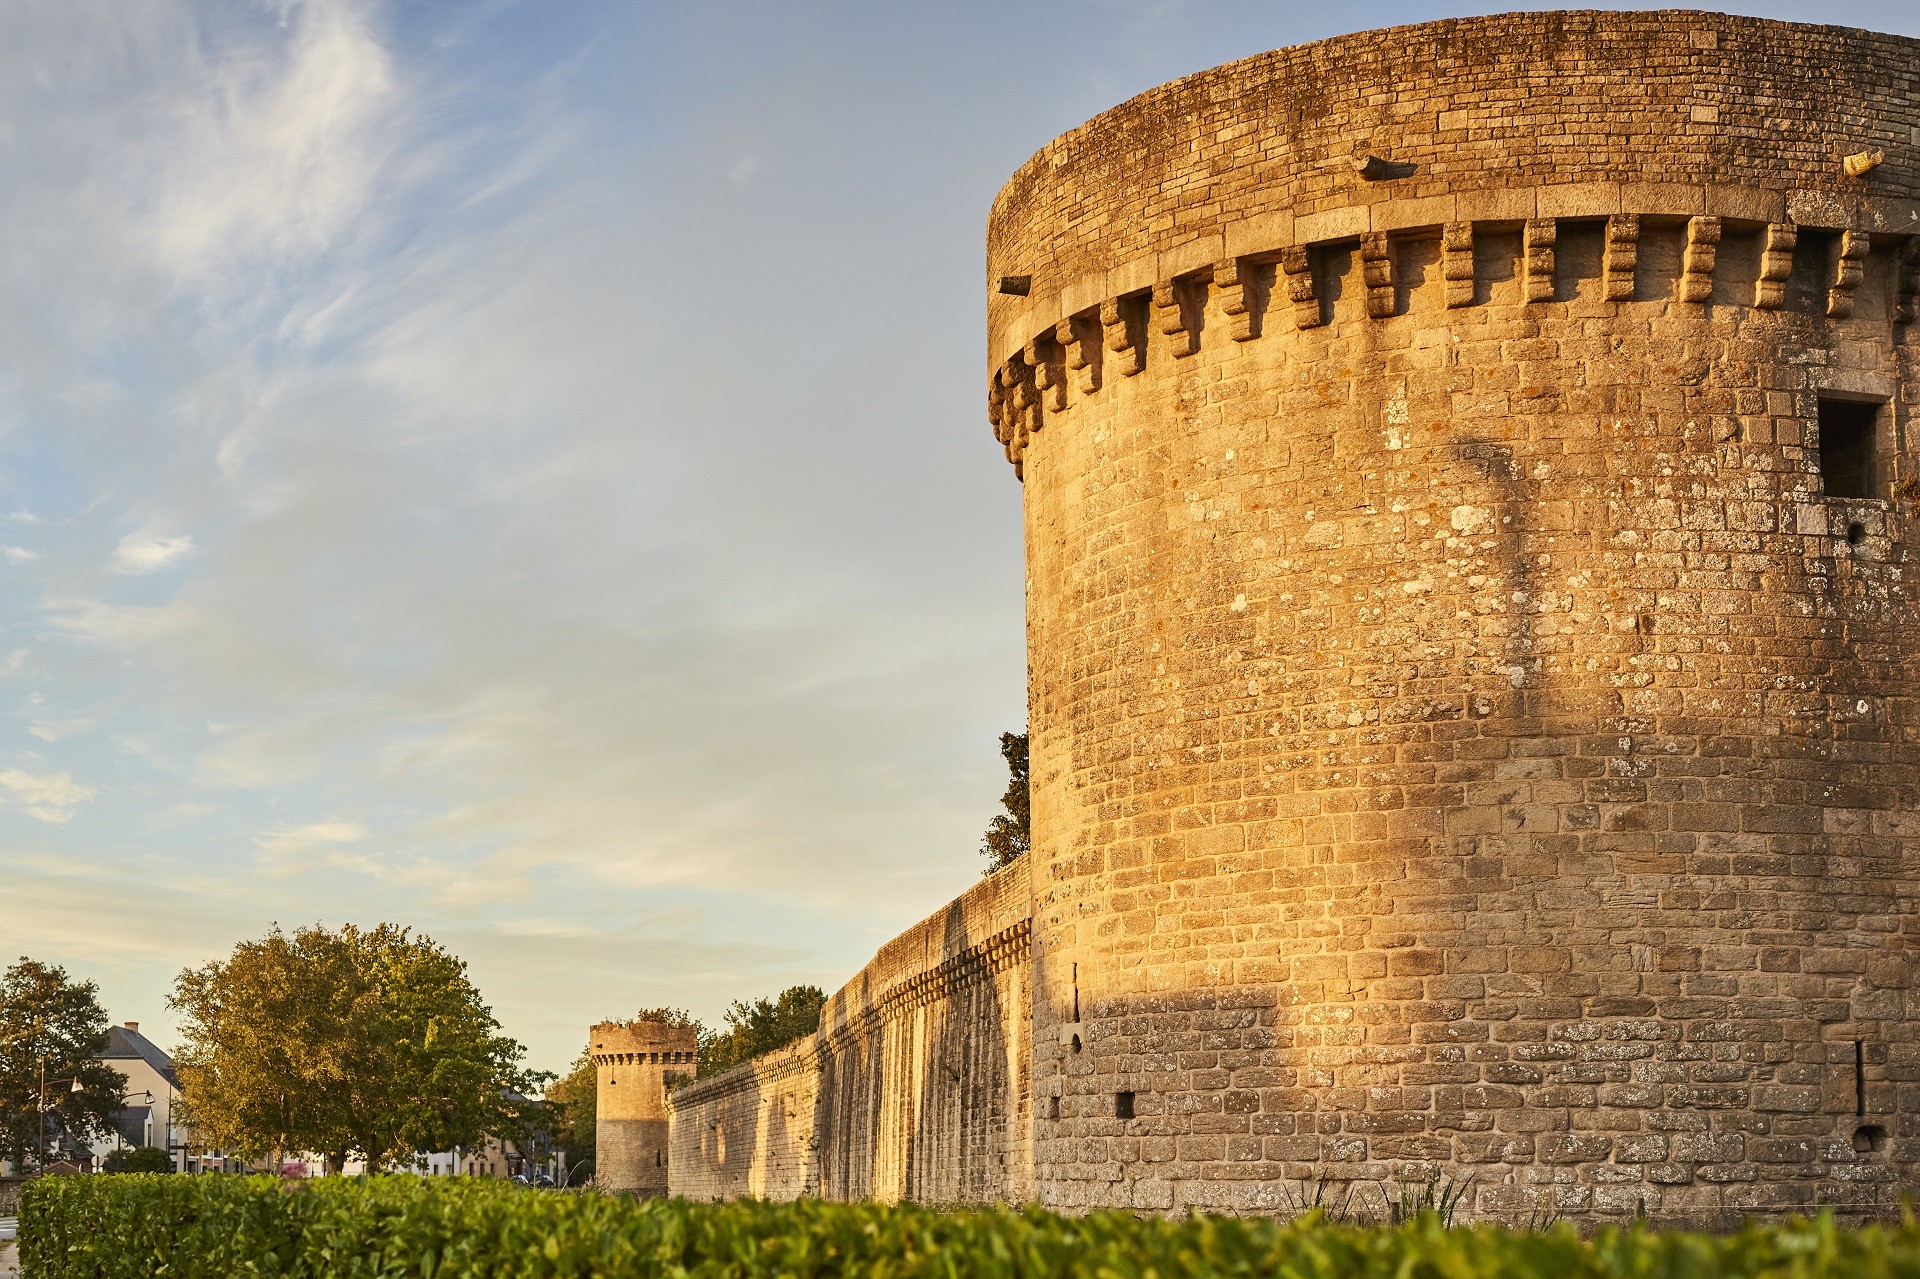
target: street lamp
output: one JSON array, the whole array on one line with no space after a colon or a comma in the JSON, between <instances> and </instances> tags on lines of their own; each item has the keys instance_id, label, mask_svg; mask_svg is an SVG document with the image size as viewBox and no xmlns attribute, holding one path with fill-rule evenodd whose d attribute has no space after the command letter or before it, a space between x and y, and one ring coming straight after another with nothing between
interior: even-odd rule
<instances>
[{"instance_id":1,"label":"street lamp","mask_svg":"<svg viewBox=\"0 0 1920 1279\"><path fill-rule=\"evenodd\" d=\"M46 1080L45 1074L45 1057L44 1052L41 1057L41 1076L39 1100L40 1160L43 1169L46 1163L47 1129L46 1117L48 1112L46 1098L46 1088L49 1083L70 1083L69 1092L76 1094L85 1092L85 1088L80 1078Z\"/></svg>"},{"instance_id":2,"label":"street lamp","mask_svg":"<svg viewBox=\"0 0 1920 1279\"><path fill-rule=\"evenodd\" d=\"M123 1095L120 1099L120 1107L124 1109L128 1103L136 1097L143 1098L143 1104L150 1109L155 1099L151 1089ZM125 1145L125 1135L123 1130L115 1126L116 1148ZM152 1123L149 1115L149 1130ZM76 1086L79 1084L76 1078Z\"/></svg>"}]
</instances>

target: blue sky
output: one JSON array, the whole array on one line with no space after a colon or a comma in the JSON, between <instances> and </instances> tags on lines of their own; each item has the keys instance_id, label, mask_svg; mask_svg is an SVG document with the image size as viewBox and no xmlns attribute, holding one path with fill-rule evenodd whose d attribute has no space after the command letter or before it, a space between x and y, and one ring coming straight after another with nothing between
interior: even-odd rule
<instances>
[{"instance_id":1,"label":"blue sky","mask_svg":"<svg viewBox=\"0 0 1920 1279\"><path fill-rule=\"evenodd\" d=\"M982 233L1002 180L1053 135L1155 83L1247 54L1357 28L1496 9L1062 0L1054 5L238 2L5 0L0 45L0 953L54 961L99 982L111 1014L172 1036L163 998L175 974L279 923L408 922L456 949L537 1066L563 1067L593 1020L664 1002L716 1019L728 1001L807 980L834 989L885 939L967 886L1004 779L995 738L1025 720L1019 489L984 424ZM1740 11L1920 33L1911 4L1743 5Z\"/></svg>"}]
</instances>

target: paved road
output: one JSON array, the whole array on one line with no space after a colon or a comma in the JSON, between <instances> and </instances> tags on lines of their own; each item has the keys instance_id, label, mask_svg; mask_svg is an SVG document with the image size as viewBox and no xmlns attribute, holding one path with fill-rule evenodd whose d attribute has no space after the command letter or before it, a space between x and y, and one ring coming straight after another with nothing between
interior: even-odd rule
<instances>
[{"instance_id":1,"label":"paved road","mask_svg":"<svg viewBox=\"0 0 1920 1279\"><path fill-rule=\"evenodd\" d=\"M14 1279L19 1273L13 1242L17 1227L17 1221L12 1218L0 1218L0 1279Z\"/></svg>"}]
</instances>

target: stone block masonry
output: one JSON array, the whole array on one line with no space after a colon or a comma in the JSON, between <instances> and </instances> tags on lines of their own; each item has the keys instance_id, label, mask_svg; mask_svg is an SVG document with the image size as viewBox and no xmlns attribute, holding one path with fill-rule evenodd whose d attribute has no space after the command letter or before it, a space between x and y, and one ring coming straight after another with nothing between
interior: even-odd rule
<instances>
[{"instance_id":1,"label":"stone block masonry","mask_svg":"<svg viewBox=\"0 0 1920 1279\"><path fill-rule=\"evenodd\" d=\"M597 1111L595 1184L604 1190L647 1198L667 1194L669 1134L665 1090L680 1077L691 1077L696 1069L697 1030L654 1022L604 1022L590 1028L589 1051L596 1068Z\"/></svg>"},{"instance_id":2,"label":"stone block masonry","mask_svg":"<svg viewBox=\"0 0 1920 1279\"><path fill-rule=\"evenodd\" d=\"M933 946L934 920L884 950L800 1057L704 1082L674 1101L674 1188L700 1166L683 1124L811 1087L811 1149L788 1145L782 1193L1276 1212L1311 1181L1471 1180L1471 1215L1717 1223L1828 1204L1855 1217L1891 1212L1919 1174L1920 617L1907 554L1920 504L1910 447L1920 215L1920 41L1847 30L1670 11L1501 15L1366 33L1258 56L1156 88L1048 144L1003 189L988 222L988 419L1025 486L1034 850L1021 874L1032 912L958 904L966 947Z\"/></svg>"}]
</instances>

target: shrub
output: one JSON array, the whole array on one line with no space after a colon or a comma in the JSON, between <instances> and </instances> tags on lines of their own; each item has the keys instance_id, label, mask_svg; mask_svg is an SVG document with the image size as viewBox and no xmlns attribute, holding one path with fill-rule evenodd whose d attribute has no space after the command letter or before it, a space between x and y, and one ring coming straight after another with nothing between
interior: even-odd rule
<instances>
[{"instance_id":1,"label":"shrub","mask_svg":"<svg viewBox=\"0 0 1920 1279\"><path fill-rule=\"evenodd\" d=\"M169 1152L161 1148L144 1146L118 1148L109 1152L103 1159L102 1170L109 1173L164 1173L173 1171L173 1160Z\"/></svg>"},{"instance_id":2,"label":"shrub","mask_svg":"<svg viewBox=\"0 0 1920 1279\"><path fill-rule=\"evenodd\" d=\"M1005 1279L1272 1276L1276 1279L1733 1279L1871 1279L1920 1274L1920 1229L1910 1217L1897 1226L1841 1229L1829 1217L1750 1227L1729 1237L1607 1228L1586 1242L1565 1224L1533 1235L1483 1225L1446 1229L1432 1211L1400 1226L1365 1228L1324 1223L1315 1213L1291 1222L1202 1216L1166 1220L1107 1210L1069 1219L1034 1209L941 1212L907 1205L737 1202L706 1205L671 1200L637 1204L606 1196L539 1192L488 1181L400 1177L283 1184L272 1178L118 1176L45 1179L29 1186L21 1209L21 1259L31 1279L211 1279L245 1275L284 1279L689 1279L726 1276L810 1279L850 1275L905 1279Z\"/></svg>"}]
</instances>

